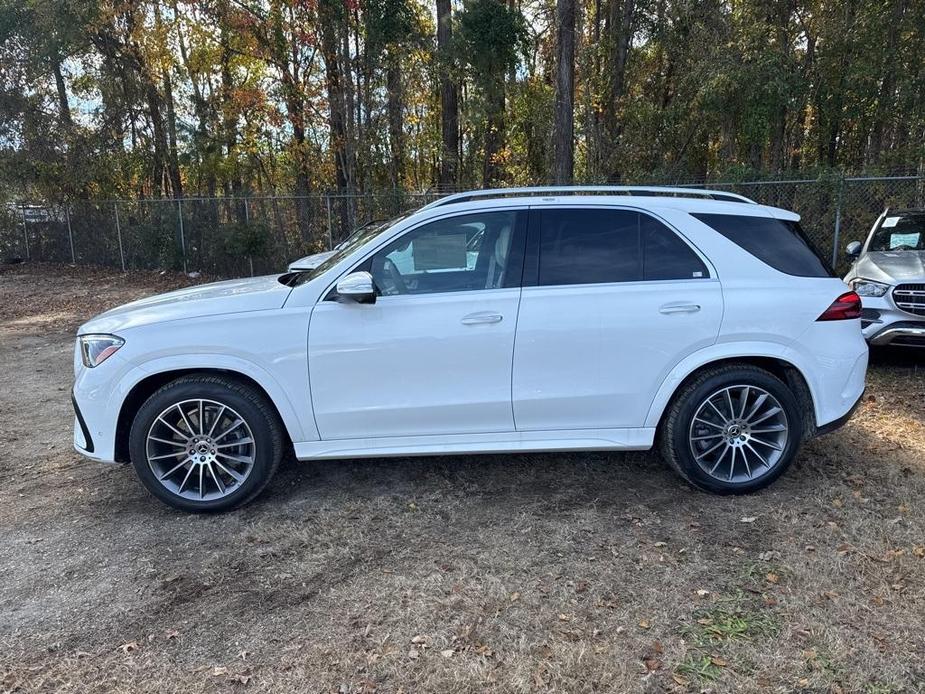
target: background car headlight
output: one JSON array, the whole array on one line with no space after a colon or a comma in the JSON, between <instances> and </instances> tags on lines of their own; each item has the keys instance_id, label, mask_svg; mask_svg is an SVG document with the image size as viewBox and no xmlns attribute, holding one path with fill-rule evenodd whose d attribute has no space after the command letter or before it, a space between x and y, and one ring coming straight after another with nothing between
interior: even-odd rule
<instances>
[{"instance_id":1,"label":"background car headlight","mask_svg":"<svg viewBox=\"0 0 925 694\"><path fill-rule=\"evenodd\" d=\"M856 279L851 281L850 285L859 296L864 297L881 297L886 294L890 287L889 285L864 279Z\"/></svg>"},{"instance_id":2,"label":"background car headlight","mask_svg":"<svg viewBox=\"0 0 925 694\"><path fill-rule=\"evenodd\" d=\"M114 354L124 343L123 339L113 335L97 334L79 336L80 345L83 364L90 368L97 366Z\"/></svg>"}]
</instances>

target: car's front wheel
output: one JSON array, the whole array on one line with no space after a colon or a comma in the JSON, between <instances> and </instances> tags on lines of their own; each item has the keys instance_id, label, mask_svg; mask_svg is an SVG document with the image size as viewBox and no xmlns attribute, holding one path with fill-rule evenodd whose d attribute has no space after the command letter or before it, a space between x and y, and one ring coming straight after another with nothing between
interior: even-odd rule
<instances>
[{"instance_id":1,"label":"car's front wheel","mask_svg":"<svg viewBox=\"0 0 925 694\"><path fill-rule=\"evenodd\" d=\"M162 501L181 510L195 512L228 510L248 502L264 489L277 469L283 453L282 426L275 411L264 395L251 385L221 376L190 375L166 384L149 397L137 412L131 427L129 445L132 464L143 485Z\"/></svg>"},{"instance_id":2,"label":"car's front wheel","mask_svg":"<svg viewBox=\"0 0 925 694\"><path fill-rule=\"evenodd\" d=\"M795 457L801 442L803 422L799 405L787 385L768 371L748 364L733 364L705 370L684 386L670 404L660 430L660 450L662 455L681 476L696 487L719 494L736 494L753 492L766 486L783 474Z\"/></svg>"}]
</instances>

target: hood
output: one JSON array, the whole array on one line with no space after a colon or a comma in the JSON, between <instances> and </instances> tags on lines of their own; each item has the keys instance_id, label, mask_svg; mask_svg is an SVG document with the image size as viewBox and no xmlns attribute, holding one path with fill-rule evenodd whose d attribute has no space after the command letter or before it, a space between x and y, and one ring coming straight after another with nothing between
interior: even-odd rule
<instances>
[{"instance_id":1,"label":"hood","mask_svg":"<svg viewBox=\"0 0 925 694\"><path fill-rule=\"evenodd\" d=\"M886 283L894 283L904 281L925 281L925 251L879 251L866 253L857 261L852 275Z\"/></svg>"},{"instance_id":2,"label":"hood","mask_svg":"<svg viewBox=\"0 0 925 694\"><path fill-rule=\"evenodd\" d=\"M332 250L330 251L325 251L310 255L297 260L289 264L288 269L290 272L304 270L310 270L315 268L323 262L334 255L336 251Z\"/></svg>"},{"instance_id":3,"label":"hood","mask_svg":"<svg viewBox=\"0 0 925 694\"><path fill-rule=\"evenodd\" d=\"M117 333L121 330L145 325L188 318L282 308L291 290L277 280L277 275L261 277L233 280L196 286L149 297L125 304L105 312L93 318L78 329L78 334L99 333Z\"/></svg>"}]
</instances>

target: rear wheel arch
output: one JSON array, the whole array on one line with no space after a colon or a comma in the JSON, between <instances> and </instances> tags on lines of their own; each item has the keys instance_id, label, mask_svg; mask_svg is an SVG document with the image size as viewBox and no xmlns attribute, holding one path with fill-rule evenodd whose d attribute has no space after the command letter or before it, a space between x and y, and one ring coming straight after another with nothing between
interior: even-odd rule
<instances>
[{"instance_id":1,"label":"rear wheel arch","mask_svg":"<svg viewBox=\"0 0 925 694\"><path fill-rule=\"evenodd\" d=\"M661 428L673 402L688 385L702 374L722 367L744 365L756 367L766 371L784 383L792 392L801 410L803 418L803 438L807 439L815 435L817 426L815 405L811 390L804 374L795 364L779 357L765 356L733 356L715 359L701 364L693 369L677 383L658 414L657 429Z\"/></svg>"},{"instance_id":2,"label":"rear wheel arch","mask_svg":"<svg viewBox=\"0 0 925 694\"><path fill-rule=\"evenodd\" d=\"M129 445L129 435L133 421L138 411L147 399L165 385L185 377L194 376L218 376L245 384L255 389L263 395L279 419L282 430L286 436L285 446L292 449L292 434L273 399L262 385L253 378L243 373L227 369L205 368L186 368L163 371L143 378L134 385L123 400L117 420L114 447L114 459L118 462L125 463L130 462Z\"/></svg>"}]
</instances>

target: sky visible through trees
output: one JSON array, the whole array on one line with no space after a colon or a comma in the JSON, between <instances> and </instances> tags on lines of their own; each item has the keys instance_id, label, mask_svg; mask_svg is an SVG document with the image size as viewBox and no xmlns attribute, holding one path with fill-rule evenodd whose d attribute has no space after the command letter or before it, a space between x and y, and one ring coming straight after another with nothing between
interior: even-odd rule
<instances>
[{"instance_id":1,"label":"sky visible through trees","mask_svg":"<svg viewBox=\"0 0 925 694\"><path fill-rule=\"evenodd\" d=\"M0 200L270 195L309 195L323 191L418 190L543 183L741 179L830 170L879 173L925 172L925 0L430 0L10 0L0 0Z\"/></svg>"}]
</instances>

